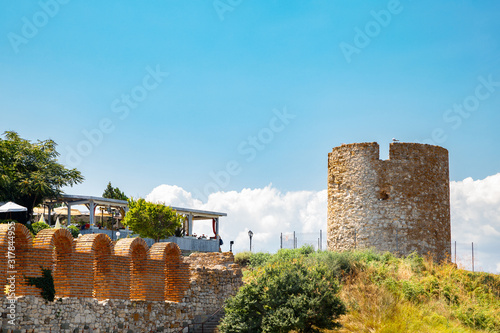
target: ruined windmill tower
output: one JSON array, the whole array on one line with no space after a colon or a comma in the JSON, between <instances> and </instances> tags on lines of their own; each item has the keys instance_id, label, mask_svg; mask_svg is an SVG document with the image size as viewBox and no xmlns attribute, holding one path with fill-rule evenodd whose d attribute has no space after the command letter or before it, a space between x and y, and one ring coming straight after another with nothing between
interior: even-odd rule
<instances>
[{"instance_id":1,"label":"ruined windmill tower","mask_svg":"<svg viewBox=\"0 0 500 333\"><path fill-rule=\"evenodd\" d=\"M451 246L448 152L442 147L424 144L394 142L390 144L389 160L379 160L379 145L374 142L346 144L334 148L328 157L328 222L327 233L329 250L339 251L357 248L370 248L405 255L415 251L422 255L431 253L438 261L450 254Z\"/></svg>"}]
</instances>

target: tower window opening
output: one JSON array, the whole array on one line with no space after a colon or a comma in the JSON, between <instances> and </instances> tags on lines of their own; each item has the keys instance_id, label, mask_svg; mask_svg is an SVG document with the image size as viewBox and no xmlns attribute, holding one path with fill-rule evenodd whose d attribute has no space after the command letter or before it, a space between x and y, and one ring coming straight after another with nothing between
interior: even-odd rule
<instances>
[{"instance_id":1,"label":"tower window opening","mask_svg":"<svg viewBox=\"0 0 500 333\"><path fill-rule=\"evenodd\" d=\"M389 199L389 193L385 190L381 190L379 193L379 200L385 200Z\"/></svg>"}]
</instances>

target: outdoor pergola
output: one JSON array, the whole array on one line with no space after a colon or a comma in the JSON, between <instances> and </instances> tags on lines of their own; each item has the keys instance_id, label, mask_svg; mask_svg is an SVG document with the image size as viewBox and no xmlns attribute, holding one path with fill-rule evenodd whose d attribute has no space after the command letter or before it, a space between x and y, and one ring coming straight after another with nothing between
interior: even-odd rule
<instances>
[{"instance_id":1,"label":"outdoor pergola","mask_svg":"<svg viewBox=\"0 0 500 333\"><path fill-rule=\"evenodd\" d=\"M95 217L95 208L99 206L108 208L123 209L126 213L128 210L128 203L124 200L111 199L100 197L64 194L57 198L46 199L43 204L48 207L48 218L51 222L51 216L54 212L54 205L64 203L67 207L67 224L70 225L71 221L71 206L84 205L89 209L89 223L92 229L94 225ZM218 249L220 239L219 230L219 218L228 215L225 213L170 206L170 207L178 213L185 216L184 229L187 236L192 236L193 232L193 225L194 221L203 220L211 220L214 233L214 238L217 242L217 247Z\"/></svg>"},{"instance_id":2,"label":"outdoor pergola","mask_svg":"<svg viewBox=\"0 0 500 333\"><path fill-rule=\"evenodd\" d=\"M68 212L68 220L67 224L70 225L71 221L71 206L80 205L85 205L89 210L89 223L91 227L94 225L95 212L95 208L98 206L110 208L122 209L126 212L128 209L128 204L126 200L111 199L99 197L76 195L63 194L57 198L46 199L44 203L48 208L48 217L49 223L51 220L51 214L54 205L62 203L66 204Z\"/></svg>"},{"instance_id":3,"label":"outdoor pergola","mask_svg":"<svg viewBox=\"0 0 500 333\"><path fill-rule=\"evenodd\" d=\"M214 232L218 243L220 238L219 233L219 218L222 216L227 216L227 214L225 213L210 211L191 209L176 207L171 206L171 208L175 210L178 214L182 214L186 216L184 224L184 229L186 233L186 236L191 236L193 229L193 222L197 220L213 220L214 226Z\"/></svg>"}]
</instances>

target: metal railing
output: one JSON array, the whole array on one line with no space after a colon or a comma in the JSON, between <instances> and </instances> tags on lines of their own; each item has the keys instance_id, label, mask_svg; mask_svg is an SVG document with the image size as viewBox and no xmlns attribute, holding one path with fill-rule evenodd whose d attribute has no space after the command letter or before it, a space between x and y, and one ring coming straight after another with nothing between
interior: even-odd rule
<instances>
[{"instance_id":1,"label":"metal railing","mask_svg":"<svg viewBox=\"0 0 500 333\"><path fill-rule=\"evenodd\" d=\"M191 251L206 252L219 252L219 242L215 239L200 239L193 237L187 236L181 237L177 237L173 236L166 239L159 240L162 242L172 242L177 244L181 250ZM106 234L113 240L124 238L128 236L133 237L140 237L132 232L133 231L123 229L117 230L100 229L96 228L80 230L80 234L92 234L101 233ZM152 239L148 238L144 238L144 239L148 246L152 246L156 242ZM116 231L120 231L120 235L116 236Z\"/></svg>"}]
</instances>

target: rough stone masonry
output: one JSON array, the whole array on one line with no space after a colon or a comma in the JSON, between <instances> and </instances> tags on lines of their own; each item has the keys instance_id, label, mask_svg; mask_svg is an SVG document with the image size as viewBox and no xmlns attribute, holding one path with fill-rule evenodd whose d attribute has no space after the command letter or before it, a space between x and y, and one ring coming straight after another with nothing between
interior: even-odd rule
<instances>
[{"instance_id":1,"label":"rough stone masonry","mask_svg":"<svg viewBox=\"0 0 500 333\"><path fill-rule=\"evenodd\" d=\"M442 147L424 144L395 142L390 144L389 160L379 160L379 146L376 142L364 143L343 144L334 148L328 156L328 220L327 233L329 250L338 251L360 248L374 248L379 251L388 251L401 255L406 255L415 251L421 255L431 255L437 260L444 260L450 255L451 243L448 151Z\"/></svg>"},{"instance_id":2,"label":"rough stone masonry","mask_svg":"<svg viewBox=\"0 0 500 333\"><path fill-rule=\"evenodd\" d=\"M2 317L0 324L0 332L128 332L177 332L187 324L198 322L221 307L226 299L235 294L242 283L242 274L231 253L194 253L185 258L175 243L156 243L149 248L142 238L126 238L113 242L105 234L90 234L74 239L67 229L46 229L39 232L34 239L24 225L17 223L11 225L0 223L0 253L4 258L0 263L0 281L3 281L2 288L9 283L9 279L14 276L15 280L9 294L0 299ZM42 267L51 269L54 280L56 299L52 302L46 301L40 297L40 289L27 285L24 276L40 277ZM7 253L14 259L7 260Z\"/></svg>"}]
</instances>

